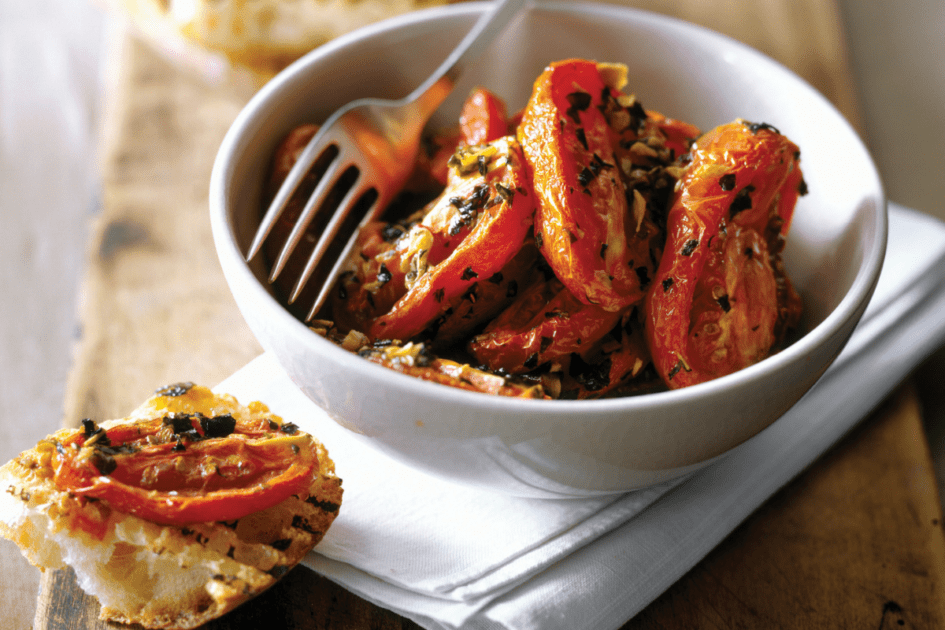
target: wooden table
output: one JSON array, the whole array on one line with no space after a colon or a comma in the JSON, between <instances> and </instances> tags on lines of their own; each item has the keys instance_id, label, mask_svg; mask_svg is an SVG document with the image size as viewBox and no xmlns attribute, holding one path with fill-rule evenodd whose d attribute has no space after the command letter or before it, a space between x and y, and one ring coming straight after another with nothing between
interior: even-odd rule
<instances>
[{"instance_id":1,"label":"wooden table","mask_svg":"<svg viewBox=\"0 0 945 630\"><path fill-rule=\"evenodd\" d=\"M207 208L208 179L216 147L247 96L225 87L212 87L173 66L137 40L128 37L121 55L115 55L106 118L103 209L94 227L83 291L82 338L67 392L65 424L84 418L122 417L162 383L187 380L214 385L262 351L242 320L225 285L212 245ZM945 550L940 505L915 388L908 381L848 438L767 503L671 589L625 626L629 628L850 628L945 627ZM671 14L719 30L760 49L798 72L831 99L856 126L859 120L839 16L834 3L816 0L676 1L670 8L655 0L635 0L627 4ZM216 628L417 628L414 624L364 601L305 569L298 569L264 595L210 626ZM80 592L70 571L48 571L44 576L35 619L35 629L108 628L97 619L97 602Z\"/></svg>"}]
</instances>

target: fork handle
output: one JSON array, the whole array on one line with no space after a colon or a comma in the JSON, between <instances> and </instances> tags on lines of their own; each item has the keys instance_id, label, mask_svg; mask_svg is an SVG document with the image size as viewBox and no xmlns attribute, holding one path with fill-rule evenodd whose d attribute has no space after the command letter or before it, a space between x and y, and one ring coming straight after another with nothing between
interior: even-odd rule
<instances>
[{"instance_id":1,"label":"fork handle","mask_svg":"<svg viewBox=\"0 0 945 630\"><path fill-rule=\"evenodd\" d=\"M445 78L451 89L469 65L479 57L486 48L490 45L497 35L505 30L509 21L524 7L528 0L495 0L490 8L480 16L475 25L446 59L428 79L403 100L407 102L421 100L428 90L440 91L438 85L442 86Z\"/></svg>"}]
</instances>

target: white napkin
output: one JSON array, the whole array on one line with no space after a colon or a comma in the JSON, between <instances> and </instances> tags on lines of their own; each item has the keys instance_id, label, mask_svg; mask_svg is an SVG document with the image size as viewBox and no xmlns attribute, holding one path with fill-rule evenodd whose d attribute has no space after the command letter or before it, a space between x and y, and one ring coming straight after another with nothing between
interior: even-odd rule
<instances>
[{"instance_id":1,"label":"white napkin","mask_svg":"<svg viewBox=\"0 0 945 630\"><path fill-rule=\"evenodd\" d=\"M435 479L391 460L356 441L297 390L269 354L261 356L218 386L243 401L264 400L273 411L311 431L326 443L344 481L345 495L340 517L305 564L363 597L414 620L424 628L532 628L605 629L619 627L690 569L765 500L818 457L863 418L913 368L945 340L945 225L933 219L891 204L889 242L885 264L874 298L848 345L817 385L786 416L715 464L682 480L616 497L569 500L520 499L496 495ZM862 369L881 363L883 370Z\"/></svg>"}]
</instances>

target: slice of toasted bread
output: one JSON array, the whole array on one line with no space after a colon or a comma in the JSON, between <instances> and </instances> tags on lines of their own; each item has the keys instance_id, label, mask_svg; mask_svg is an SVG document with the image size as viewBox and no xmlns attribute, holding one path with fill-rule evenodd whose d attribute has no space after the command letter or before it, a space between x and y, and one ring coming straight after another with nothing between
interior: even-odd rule
<instances>
[{"instance_id":1,"label":"slice of toasted bread","mask_svg":"<svg viewBox=\"0 0 945 630\"><path fill-rule=\"evenodd\" d=\"M292 496L274 506L229 522L210 522L166 526L114 510L104 501L94 500L61 491L53 484L53 458L49 449L32 448L0 468L0 534L18 543L24 555L40 569L72 566L82 588L99 599L102 619L137 624L150 628L193 628L221 615L265 590L291 569L318 543L337 515L342 499L341 482L324 447L317 442L318 469L305 496ZM216 395L204 387L182 384L164 388L125 419L101 423L102 427L177 414L231 415L238 420L265 419L282 424L261 402L240 405L231 395ZM49 437L61 442L79 429L64 429Z\"/></svg>"}]
</instances>

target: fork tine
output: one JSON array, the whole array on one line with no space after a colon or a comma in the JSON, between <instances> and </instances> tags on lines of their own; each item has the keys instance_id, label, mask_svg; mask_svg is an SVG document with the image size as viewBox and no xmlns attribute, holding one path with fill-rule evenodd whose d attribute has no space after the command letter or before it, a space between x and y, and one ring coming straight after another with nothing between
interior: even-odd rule
<instances>
[{"instance_id":1,"label":"fork tine","mask_svg":"<svg viewBox=\"0 0 945 630\"><path fill-rule=\"evenodd\" d=\"M324 283L319 286L318 294L304 321L307 322L311 321L322 307L327 299L329 293L334 287L334 281L347 261L357 241L360 225L358 229L350 236L341 253L336 259ZM375 203L373 207L377 208L379 204Z\"/></svg>"},{"instance_id":2,"label":"fork tine","mask_svg":"<svg viewBox=\"0 0 945 630\"><path fill-rule=\"evenodd\" d=\"M340 146L337 135L332 129L323 127L312 138L306 146L284 180L266 211L255 234L246 257L247 262L252 260L259 252L273 227L288 206L288 203L308 173L322 155L333 146Z\"/></svg>"},{"instance_id":3,"label":"fork tine","mask_svg":"<svg viewBox=\"0 0 945 630\"><path fill-rule=\"evenodd\" d=\"M357 177L339 204L334 210L329 221L320 234L310 254L307 262L288 299L290 305L296 301L315 270L325 255L329 247L336 238L339 232L361 198L374 187L360 184L363 179L362 175L359 171ZM330 277L325 283L330 282Z\"/></svg>"},{"instance_id":4,"label":"fork tine","mask_svg":"<svg viewBox=\"0 0 945 630\"><path fill-rule=\"evenodd\" d=\"M328 166L295 222L271 270L269 278L270 283L275 282L298 245L318 211L324 207L326 199L338 183L350 164L340 153ZM331 222L334 223L334 217Z\"/></svg>"},{"instance_id":5,"label":"fork tine","mask_svg":"<svg viewBox=\"0 0 945 630\"><path fill-rule=\"evenodd\" d=\"M378 195L365 210L365 215L361 217L341 252L334 258L334 263L324 280L318 288L318 293L304 321L308 322L312 320L324 304L342 268L346 263L356 243L362 228L369 222L377 219L384 211L389 200ZM373 190L379 192L374 186L366 185L357 188L353 186L339 206L338 215L326 229L316 246L303 274L293 292L293 297L298 297L322 257L324 252L350 214L358 205L365 195Z\"/></svg>"}]
</instances>

